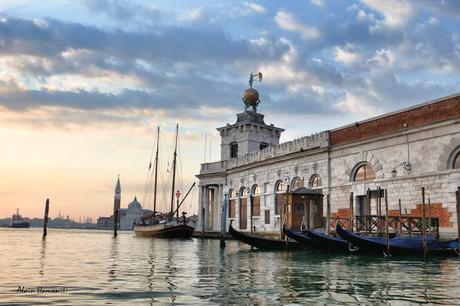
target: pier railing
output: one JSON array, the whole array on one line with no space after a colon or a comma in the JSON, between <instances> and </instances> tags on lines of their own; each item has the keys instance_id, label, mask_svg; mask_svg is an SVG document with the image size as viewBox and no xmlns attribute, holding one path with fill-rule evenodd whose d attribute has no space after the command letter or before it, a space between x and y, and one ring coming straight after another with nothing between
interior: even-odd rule
<instances>
[{"instance_id":1,"label":"pier railing","mask_svg":"<svg viewBox=\"0 0 460 306\"><path fill-rule=\"evenodd\" d=\"M352 226L349 218L331 218L331 228L336 228L337 223L347 229L366 235L382 235L386 232L385 223L385 216L373 215L366 215L362 216L355 216ZM423 217L405 216L390 216L388 219L388 226L390 234L402 236L421 235L423 230ZM439 218L435 218L426 218L426 231L439 238Z\"/></svg>"}]
</instances>

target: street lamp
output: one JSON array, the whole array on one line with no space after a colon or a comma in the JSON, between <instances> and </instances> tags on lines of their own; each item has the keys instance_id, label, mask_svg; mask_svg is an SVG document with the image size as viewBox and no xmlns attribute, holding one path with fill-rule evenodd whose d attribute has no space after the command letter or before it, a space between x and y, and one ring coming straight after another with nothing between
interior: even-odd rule
<instances>
[{"instance_id":1,"label":"street lamp","mask_svg":"<svg viewBox=\"0 0 460 306\"><path fill-rule=\"evenodd\" d=\"M179 190L175 193L177 199L176 210L176 217L178 221L179 215L179 199L181 195L181 194Z\"/></svg>"}]
</instances>

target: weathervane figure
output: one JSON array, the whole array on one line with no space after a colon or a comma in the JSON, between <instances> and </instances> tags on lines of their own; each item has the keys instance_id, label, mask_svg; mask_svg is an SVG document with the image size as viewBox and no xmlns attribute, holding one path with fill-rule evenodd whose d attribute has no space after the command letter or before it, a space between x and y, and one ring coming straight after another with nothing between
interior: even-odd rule
<instances>
[{"instance_id":1,"label":"weathervane figure","mask_svg":"<svg viewBox=\"0 0 460 306\"><path fill-rule=\"evenodd\" d=\"M259 82L261 82L263 77L262 73L260 72L256 74L254 74L251 72L249 80L249 85L251 89L252 87L252 86L254 79L255 76L258 76L259 80Z\"/></svg>"},{"instance_id":2,"label":"weathervane figure","mask_svg":"<svg viewBox=\"0 0 460 306\"><path fill-rule=\"evenodd\" d=\"M245 106L245 111L250 111L257 112L257 107L260 102L259 98L259 94L256 90L252 88L254 79L253 78L258 77L260 83L261 81L263 76L261 72L255 74L251 72L249 80L249 86L251 87L244 91L243 97L242 99ZM252 107L252 110L250 110L250 107Z\"/></svg>"}]
</instances>

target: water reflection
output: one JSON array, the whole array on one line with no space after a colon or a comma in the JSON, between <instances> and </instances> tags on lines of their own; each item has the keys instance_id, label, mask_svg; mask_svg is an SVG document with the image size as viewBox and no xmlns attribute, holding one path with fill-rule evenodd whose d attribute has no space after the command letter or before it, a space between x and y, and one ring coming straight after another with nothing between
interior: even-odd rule
<instances>
[{"instance_id":1,"label":"water reflection","mask_svg":"<svg viewBox=\"0 0 460 306\"><path fill-rule=\"evenodd\" d=\"M111 262L108 273L108 277L109 281L114 282L117 280L117 273L119 258L119 253L118 249L119 243L119 238L117 237L113 237L111 241L111 247L110 256ZM118 287L114 287L115 290Z\"/></svg>"},{"instance_id":2,"label":"water reflection","mask_svg":"<svg viewBox=\"0 0 460 306\"><path fill-rule=\"evenodd\" d=\"M42 237L40 253L39 268L39 274L40 276L44 276L45 265L46 249L46 237Z\"/></svg>"},{"instance_id":3,"label":"water reflection","mask_svg":"<svg viewBox=\"0 0 460 306\"><path fill-rule=\"evenodd\" d=\"M149 239L139 239L123 232L114 240L109 232L57 230L52 232L46 240L38 240L42 232L31 229L27 232L0 229L1 258L0 263L0 304L30 304L34 303L59 304L177 304L392 304L426 303L441 304L456 304L460 299L460 262L458 258L434 259L424 262L414 258L385 258L373 256L355 256L327 254L316 252L268 252L254 251L237 241L227 241L226 249L220 249L219 241L209 240L174 241ZM71 288L69 293L58 295L17 295L15 291L18 285L34 286L38 284L58 286L67 285Z\"/></svg>"}]
</instances>

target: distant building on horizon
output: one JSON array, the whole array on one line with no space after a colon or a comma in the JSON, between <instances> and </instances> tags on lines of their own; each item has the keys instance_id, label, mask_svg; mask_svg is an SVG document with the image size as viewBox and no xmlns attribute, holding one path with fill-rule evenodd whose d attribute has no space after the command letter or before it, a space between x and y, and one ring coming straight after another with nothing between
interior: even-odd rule
<instances>
[{"instance_id":1,"label":"distant building on horizon","mask_svg":"<svg viewBox=\"0 0 460 306\"><path fill-rule=\"evenodd\" d=\"M133 223L140 221L143 215L148 215L154 213L148 209L143 209L141 204L142 203L138 202L136 195L133 200L133 201L129 203L127 208L121 208L121 189L120 178L118 177L115 189L114 202L113 212L112 216L108 217L99 217L97 221L97 229L113 229L113 221L116 209L118 212L117 228L123 230L133 230Z\"/></svg>"}]
</instances>

